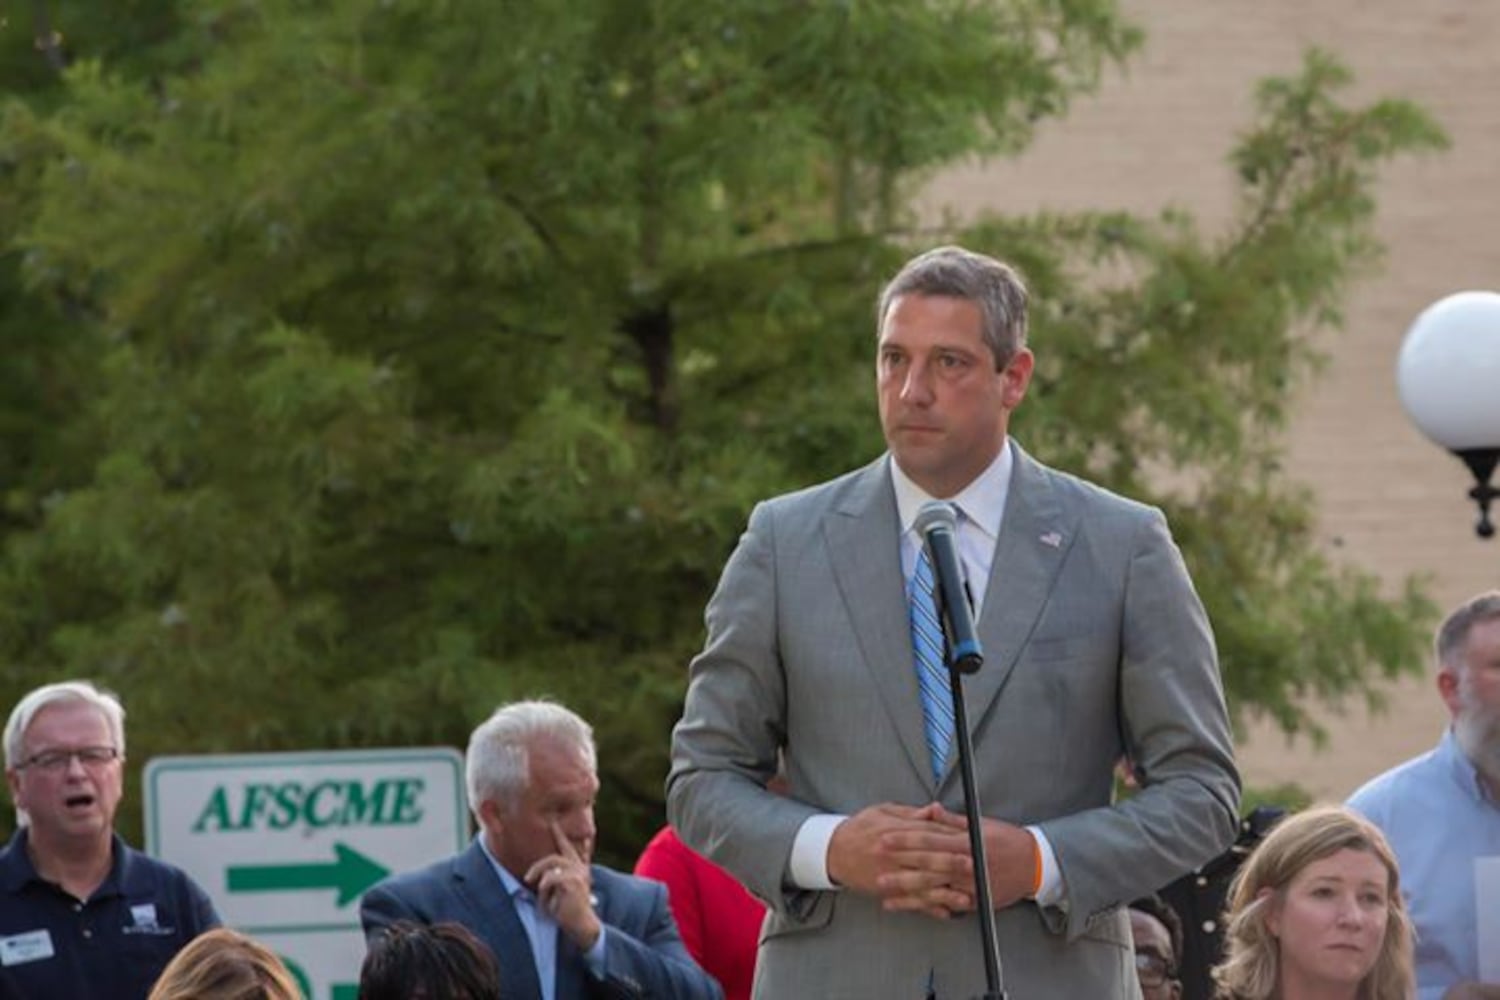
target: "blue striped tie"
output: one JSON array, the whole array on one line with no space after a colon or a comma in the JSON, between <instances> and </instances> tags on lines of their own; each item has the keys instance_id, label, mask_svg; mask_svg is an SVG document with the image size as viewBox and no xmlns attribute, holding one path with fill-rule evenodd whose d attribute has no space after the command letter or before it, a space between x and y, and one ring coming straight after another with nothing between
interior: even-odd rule
<instances>
[{"instance_id":1,"label":"blue striped tie","mask_svg":"<svg viewBox=\"0 0 1500 1000\"><path fill-rule=\"evenodd\" d=\"M934 779L940 781L953 737L954 719L948 672L944 658L944 636L937 612L933 568L926 547L922 546L909 590L910 619L916 670L923 710L925 734Z\"/></svg>"}]
</instances>

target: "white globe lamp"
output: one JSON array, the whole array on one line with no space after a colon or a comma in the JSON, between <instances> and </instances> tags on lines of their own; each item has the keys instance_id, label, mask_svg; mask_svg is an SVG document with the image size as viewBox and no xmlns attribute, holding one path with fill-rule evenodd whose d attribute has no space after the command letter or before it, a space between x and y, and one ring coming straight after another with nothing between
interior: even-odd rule
<instances>
[{"instance_id":1,"label":"white globe lamp","mask_svg":"<svg viewBox=\"0 0 1500 1000\"><path fill-rule=\"evenodd\" d=\"M1500 459L1500 294L1487 291L1464 291L1445 297L1426 308L1410 326L1400 350L1397 367L1398 390L1403 405L1414 424L1431 440L1455 454L1470 468L1478 483L1469 493L1481 512L1475 531L1485 539L1496 533L1489 515L1490 504L1500 495L1500 489L1491 485L1491 478Z\"/></svg>"}]
</instances>

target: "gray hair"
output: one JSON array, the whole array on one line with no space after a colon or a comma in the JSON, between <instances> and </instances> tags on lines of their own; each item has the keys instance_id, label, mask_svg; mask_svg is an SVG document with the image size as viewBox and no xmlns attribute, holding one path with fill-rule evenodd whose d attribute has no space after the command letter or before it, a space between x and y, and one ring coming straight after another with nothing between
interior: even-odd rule
<instances>
[{"instance_id":1,"label":"gray hair","mask_svg":"<svg viewBox=\"0 0 1500 1000\"><path fill-rule=\"evenodd\" d=\"M1463 657L1469 636L1475 626L1495 620L1500 620L1500 591L1492 590L1476 595L1450 613L1438 628L1435 640L1435 655L1439 667L1463 676L1466 666Z\"/></svg>"},{"instance_id":2,"label":"gray hair","mask_svg":"<svg viewBox=\"0 0 1500 1000\"><path fill-rule=\"evenodd\" d=\"M114 746L123 757L125 751L124 708L115 693L100 689L89 681L67 681L45 685L33 690L22 698L12 710L4 731L4 749L7 769L14 769L21 764L25 755L25 735L36 715L44 709L57 704L84 703L96 709L105 720Z\"/></svg>"},{"instance_id":3,"label":"gray hair","mask_svg":"<svg viewBox=\"0 0 1500 1000\"><path fill-rule=\"evenodd\" d=\"M877 331L883 330L890 308L897 298L909 294L956 298L974 302L981 311L983 339L994 355L998 371L1026 346L1028 293L1022 278L1014 268L994 258L956 246L942 246L927 251L908 261L881 291L878 301Z\"/></svg>"},{"instance_id":4,"label":"gray hair","mask_svg":"<svg viewBox=\"0 0 1500 1000\"><path fill-rule=\"evenodd\" d=\"M470 809L477 818L479 806L486 800L494 800L507 811L513 810L526 790L529 779L529 748L541 741L553 740L583 752L590 770L596 769L596 753L591 726L578 715L560 704L546 700L529 700L502 705L472 733L466 755L466 786Z\"/></svg>"}]
</instances>

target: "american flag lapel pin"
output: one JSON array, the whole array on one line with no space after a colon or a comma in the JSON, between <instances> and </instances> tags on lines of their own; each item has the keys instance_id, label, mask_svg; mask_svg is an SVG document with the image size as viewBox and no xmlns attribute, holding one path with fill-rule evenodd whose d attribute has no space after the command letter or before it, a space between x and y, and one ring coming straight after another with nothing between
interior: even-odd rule
<instances>
[{"instance_id":1,"label":"american flag lapel pin","mask_svg":"<svg viewBox=\"0 0 1500 1000\"><path fill-rule=\"evenodd\" d=\"M1039 540L1044 544L1053 548L1060 548L1062 541L1062 536L1059 532L1051 531L1041 535Z\"/></svg>"}]
</instances>

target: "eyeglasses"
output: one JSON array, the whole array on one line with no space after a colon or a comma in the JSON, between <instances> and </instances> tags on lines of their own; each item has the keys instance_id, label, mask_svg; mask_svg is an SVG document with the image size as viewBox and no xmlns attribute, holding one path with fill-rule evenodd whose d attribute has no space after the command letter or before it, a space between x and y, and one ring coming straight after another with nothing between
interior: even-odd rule
<instances>
[{"instance_id":1,"label":"eyeglasses","mask_svg":"<svg viewBox=\"0 0 1500 1000\"><path fill-rule=\"evenodd\" d=\"M1155 953L1136 951L1135 956L1135 963L1140 986L1153 988L1165 985L1168 979L1175 976L1175 970L1166 959Z\"/></svg>"},{"instance_id":2,"label":"eyeglasses","mask_svg":"<svg viewBox=\"0 0 1500 1000\"><path fill-rule=\"evenodd\" d=\"M23 760L19 765L21 769L34 767L46 772L59 772L67 769L75 757L84 767L99 767L121 758L121 753L117 748L110 746L91 746L72 749L56 749L39 752Z\"/></svg>"}]
</instances>

